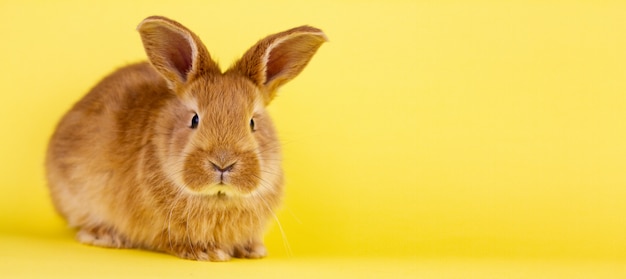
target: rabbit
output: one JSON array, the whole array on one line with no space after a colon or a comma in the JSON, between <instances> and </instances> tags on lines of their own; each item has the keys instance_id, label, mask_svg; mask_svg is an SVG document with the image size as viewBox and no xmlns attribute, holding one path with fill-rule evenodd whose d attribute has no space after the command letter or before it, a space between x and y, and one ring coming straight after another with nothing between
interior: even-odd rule
<instances>
[{"instance_id":1,"label":"rabbit","mask_svg":"<svg viewBox=\"0 0 626 279\"><path fill-rule=\"evenodd\" d=\"M142 249L167 253L186 259L205 261L227 261L233 258L261 258L268 255L262 239L267 225L281 201L284 189L280 144L266 107L274 98L278 89L300 73L327 38L321 30L310 26L302 26L268 36L258 42L227 70L223 72L197 36L178 22L161 16L150 16L137 26L148 60L118 69L96 85L63 116L50 139L45 160L47 181L53 205L69 226L76 229L76 237L79 242L95 246Z\"/></svg>"}]
</instances>

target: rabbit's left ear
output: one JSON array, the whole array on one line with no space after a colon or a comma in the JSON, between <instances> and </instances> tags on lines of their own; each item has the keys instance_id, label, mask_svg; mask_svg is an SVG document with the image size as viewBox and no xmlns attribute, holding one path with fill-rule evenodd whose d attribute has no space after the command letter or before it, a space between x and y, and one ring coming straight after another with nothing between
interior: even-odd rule
<instances>
[{"instance_id":1,"label":"rabbit's left ear","mask_svg":"<svg viewBox=\"0 0 626 279\"><path fill-rule=\"evenodd\" d=\"M321 45L328 40L322 30L308 26L302 26L269 36L261 40L247 51L239 61L234 64L229 71L235 71L249 78L262 90L265 104L269 104L274 97L278 88L298 75L305 67Z\"/></svg>"}]
</instances>

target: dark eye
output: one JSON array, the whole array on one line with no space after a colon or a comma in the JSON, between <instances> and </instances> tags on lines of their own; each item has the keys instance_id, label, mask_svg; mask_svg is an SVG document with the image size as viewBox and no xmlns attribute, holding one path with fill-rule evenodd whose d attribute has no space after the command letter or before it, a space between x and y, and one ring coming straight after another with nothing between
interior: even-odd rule
<instances>
[{"instance_id":1,"label":"dark eye","mask_svg":"<svg viewBox=\"0 0 626 279\"><path fill-rule=\"evenodd\" d=\"M199 123L199 116L196 114L195 114L191 121L191 125L190 128L195 129L196 129Z\"/></svg>"},{"instance_id":2,"label":"dark eye","mask_svg":"<svg viewBox=\"0 0 626 279\"><path fill-rule=\"evenodd\" d=\"M255 124L254 119L251 119L250 122L250 127L252 132L256 131L255 126Z\"/></svg>"}]
</instances>

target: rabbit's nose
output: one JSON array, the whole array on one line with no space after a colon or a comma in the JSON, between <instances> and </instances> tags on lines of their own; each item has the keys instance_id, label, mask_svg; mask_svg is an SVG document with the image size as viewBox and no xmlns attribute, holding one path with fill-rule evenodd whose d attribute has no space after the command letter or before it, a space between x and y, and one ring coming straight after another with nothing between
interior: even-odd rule
<instances>
[{"instance_id":1,"label":"rabbit's nose","mask_svg":"<svg viewBox=\"0 0 626 279\"><path fill-rule=\"evenodd\" d=\"M220 173L231 172L234 167L236 163L234 162L230 164L225 166L220 164L217 164L213 162L211 162L211 164L214 170L220 172Z\"/></svg>"}]
</instances>

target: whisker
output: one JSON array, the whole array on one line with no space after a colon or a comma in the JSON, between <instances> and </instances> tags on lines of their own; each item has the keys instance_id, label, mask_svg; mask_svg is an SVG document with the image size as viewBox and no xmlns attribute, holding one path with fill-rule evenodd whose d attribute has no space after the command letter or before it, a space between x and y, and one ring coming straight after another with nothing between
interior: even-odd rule
<instances>
[{"instance_id":1,"label":"whisker","mask_svg":"<svg viewBox=\"0 0 626 279\"><path fill-rule=\"evenodd\" d=\"M185 208L187 212L186 225L186 234L188 242L189 248L193 254L195 259L199 258L198 257L194 249L189 232L189 228L190 212L191 210L187 207L193 202L189 201L186 206Z\"/></svg>"},{"instance_id":2,"label":"whisker","mask_svg":"<svg viewBox=\"0 0 626 279\"><path fill-rule=\"evenodd\" d=\"M284 229L278 217L267 201L262 197L264 196L259 196L257 197L261 200L276 222L280 231L284 247L289 257L293 257L293 252L290 245ZM253 175L260 180L259 186L269 190L273 190L273 186L268 184L270 183L264 179L263 178L256 175Z\"/></svg>"},{"instance_id":3,"label":"whisker","mask_svg":"<svg viewBox=\"0 0 626 279\"><path fill-rule=\"evenodd\" d=\"M171 236L171 227L172 215L175 208L178 202L181 198L183 196L179 193L180 191L181 190L177 190L176 197L172 206L169 212L167 220L167 226L168 240L171 252L172 250L173 252L173 248Z\"/></svg>"},{"instance_id":4,"label":"whisker","mask_svg":"<svg viewBox=\"0 0 626 279\"><path fill-rule=\"evenodd\" d=\"M278 217L263 197L260 197L260 199L265 205L273 217L277 224L282 238L284 247L289 257L293 257L293 252L290 245L287 237L281 222L280 221Z\"/></svg>"},{"instance_id":5,"label":"whisker","mask_svg":"<svg viewBox=\"0 0 626 279\"><path fill-rule=\"evenodd\" d=\"M284 205L283 208L285 208L298 224L302 225L303 223L295 214L288 206Z\"/></svg>"}]
</instances>

